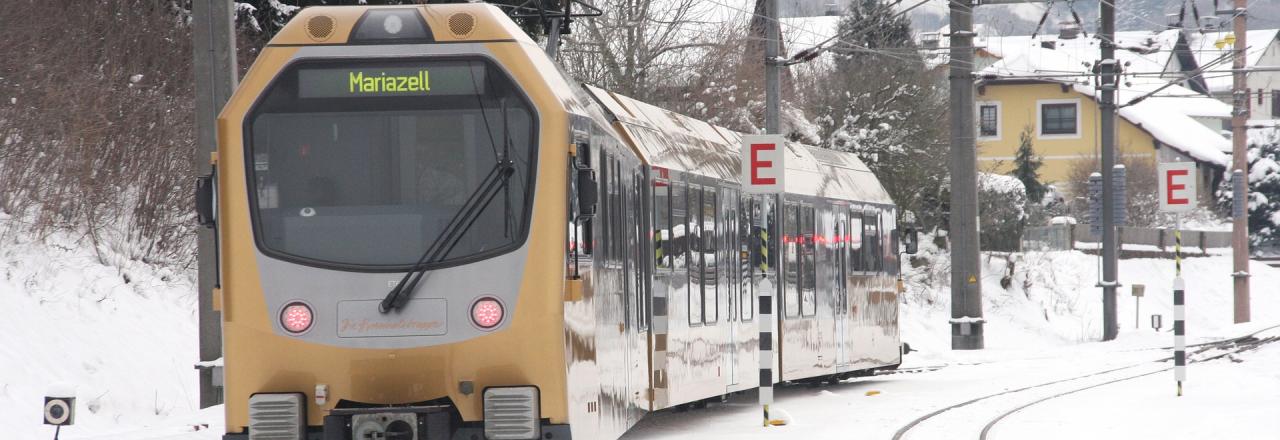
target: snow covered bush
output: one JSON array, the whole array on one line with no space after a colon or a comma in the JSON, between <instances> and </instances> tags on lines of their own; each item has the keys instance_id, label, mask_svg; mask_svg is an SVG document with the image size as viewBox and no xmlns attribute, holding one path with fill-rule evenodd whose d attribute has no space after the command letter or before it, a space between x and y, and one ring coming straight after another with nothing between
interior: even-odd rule
<instances>
[{"instance_id":1,"label":"snow covered bush","mask_svg":"<svg viewBox=\"0 0 1280 440\"><path fill-rule=\"evenodd\" d=\"M184 12L172 3L149 0L115 0L96 2L91 6L74 1L8 0L0 10L0 27L5 30L0 49L0 135L0 209L14 218L5 226L41 236L67 230L86 237L96 246L117 248L130 258L178 264L191 260L191 166L194 159L193 102L190 35Z\"/></svg>"},{"instance_id":2,"label":"snow covered bush","mask_svg":"<svg viewBox=\"0 0 1280 440\"><path fill-rule=\"evenodd\" d=\"M1248 209L1248 221L1249 235L1253 248L1261 247L1274 248L1280 245L1280 124L1274 127L1250 130L1247 155L1249 166L1248 183L1249 188ZM1230 211L1233 201L1233 189L1229 172L1217 192L1218 202L1222 209Z\"/></svg>"},{"instance_id":3,"label":"snow covered bush","mask_svg":"<svg viewBox=\"0 0 1280 440\"><path fill-rule=\"evenodd\" d=\"M979 216L980 248L985 251L1017 251L1027 218L1027 200L1026 189L1017 177L987 173L979 173Z\"/></svg>"}]
</instances>

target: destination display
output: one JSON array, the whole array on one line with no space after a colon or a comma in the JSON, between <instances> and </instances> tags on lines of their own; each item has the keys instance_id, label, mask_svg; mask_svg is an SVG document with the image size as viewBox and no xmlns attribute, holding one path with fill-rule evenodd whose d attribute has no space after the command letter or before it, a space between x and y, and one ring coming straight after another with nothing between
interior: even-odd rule
<instances>
[{"instance_id":1,"label":"destination display","mask_svg":"<svg viewBox=\"0 0 1280 440\"><path fill-rule=\"evenodd\" d=\"M470 95L483 93L485 69L481 63L424 63L418 66L335 68L305 68L298 71L298 97L303 98L395 97L402 96Z\"/></svg>"}]
</instances>

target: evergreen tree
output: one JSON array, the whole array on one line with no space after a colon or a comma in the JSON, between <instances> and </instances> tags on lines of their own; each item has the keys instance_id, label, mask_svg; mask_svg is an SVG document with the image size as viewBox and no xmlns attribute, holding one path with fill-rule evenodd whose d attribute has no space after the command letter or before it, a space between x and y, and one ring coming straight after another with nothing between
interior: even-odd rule
<instances>
[{"instance_id":1,"label":"evergreen tree","mask_svg":"<svg viewBox=\"0 0 1280 440\"><path fill-rule=\"evenodd\" d=\"M797 94L808 95L799 100L805 103L827 148L856 153L878 177L902 209L914 211L920 224L926 228L946 224L947 151L946 92L930 73L914 42L909 17L898 14L893 2L877 0L853 0L847 15L841 18L838 27L840 41L833 45L833 67L820 74L813 89L797 89Z\"/></svg>"},{"instance_id":2,"label":"evergreen tree","mask_svg":"<svg viewBox=\"0 0 1280 440\"><path fill-rule=\"evenodd\" d=\"M1251 130L1247 155L1249 164L1249 195L1247 217L1251 245L1256 248L1262 247L1276 249L1280 249L1280 127ZM1230 212L1233 200L1233 187L1229 177L1223 181L1217 193L1220 206L1225 212Z\"/></svg>"},{"instance_id":3,"label":"evergreen tree","mask_svg":"<svg viewBox=\"0 0 1280 440\"><path fill-rule=\"evenodd\" d=\"M1019 145L1014 159L1015 167L1013 174L1023 183L1026 190L1028 203L1038 204L1043 199L1046 188L1039 180L1038 170L1043 164L1042 159L1034 152L1032 140L1032 127L1026 126L1020 134Z\"/></svg>"}]
</instances>

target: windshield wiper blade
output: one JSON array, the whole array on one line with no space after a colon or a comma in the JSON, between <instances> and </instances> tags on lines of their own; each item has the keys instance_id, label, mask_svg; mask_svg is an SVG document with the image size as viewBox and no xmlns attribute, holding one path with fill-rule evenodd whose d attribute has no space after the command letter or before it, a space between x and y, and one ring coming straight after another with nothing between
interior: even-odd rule
<instances>
[{"instance_id":1,"label":"windshield wiper blade","mask_svg":"<svg viewBox=\"0 0 1280 440\"><path fill-rule=\"evenodd\" d=\"M401 308L408 302L414 289L425 273L428 265L443 260L462 238L501 189L506 187L510 177L514 173L515 167L512 161L504 157L497 161L494 167L476 189L471 194L446 226L410 270L379 304L379 311L384 314Z\"/></svg>"}]
</instances>

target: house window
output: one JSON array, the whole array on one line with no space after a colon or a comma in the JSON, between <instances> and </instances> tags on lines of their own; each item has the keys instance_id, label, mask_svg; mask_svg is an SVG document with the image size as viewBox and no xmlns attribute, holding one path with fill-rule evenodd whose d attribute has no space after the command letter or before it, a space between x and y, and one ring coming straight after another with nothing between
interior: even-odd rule
<instances>
[{"instance_id":1,"label":"house window","mask_svg":"<svg viewBox=\"0 0 1280 440\"><path fill-rule=\"evenodd\" d=\"M1280 90L1275 90L1271 92L1271 118L1280 118Z\"/></svg>"},{"instance_id":2,"label":"house window","mask_svg":"<svg viewBox=\"0 0 1280 440\"><path fill-rule=\"evenodd\" d=\"M999 131L999 108L997 104L979 104L979 137L990 138L998 137Z\"/></svg>"},{"instance_id":3,"label":"house window","mask_svg":"<svg viewBox=\"0 0 1280 440\"><path fill-rule=\"evenodd\" d=\"M1077 103L1046 103L1041 105L1040 112L1041 119L1040 134L1045 135L1073 135L1077 134Z\"/></svg>"}]
</instances>

